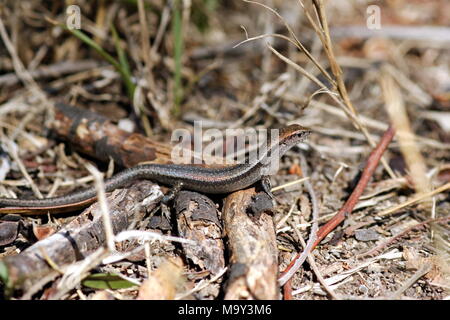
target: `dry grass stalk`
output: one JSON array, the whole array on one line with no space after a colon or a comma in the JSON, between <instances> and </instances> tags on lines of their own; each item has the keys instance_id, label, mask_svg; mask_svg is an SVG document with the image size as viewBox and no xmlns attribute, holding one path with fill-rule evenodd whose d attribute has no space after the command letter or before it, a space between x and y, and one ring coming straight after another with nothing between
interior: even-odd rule
<instances>
[{"instance_id":1,"label":"dry grass stalk","mask_svg":"<svg viewBox=\"0 0 450 320\"><path fill-rule=\"evenodd\" d=\"M308 19L313 26L322 43L333 71L334 79L332 79L322 66L318 63L304 47L295 35L292 29L282 16L270 7L256 2L245 0L247 2L257 4L272 12L281 20L288 30L291 37L291 43L295 42L297 48L306 54L309 59L315 64L326 78L332 83L333 87L337 89L332 91L322 82L299 65L279 52L268 43L266 45L271 51L283 61L292 67L320 87L324 92L329 94L332 99L341 107L356 128L360 129L369 143L371 147L375 147L376 143L372 138L366 127L362 124L356 111L351 102L344 84L344 80L342 75L342 71L337 62L333 50L324 8L322 1L314 1L314 9L316 10L321 28L316 24L310 13L311 7L306 8L301 0L300 3L303 8ZM396 176L383 156L381 162L392 179Z\"/></svg>"},{"instance_id":2,"label":"dry grass stalk","mask_svg":"<svg viewBox=\"0 0 450 320\"><path fill-rule=\"evenodd\" d=\"M304 248L303 252L296 255L294 259L288 267L279 278L278 281L280 285L285 285L293 276L302 265L303 263L314 248L317 240L318 222L320 208L319 207L319 203L316 194L312 185L310 181L306 179L305 185L311 198L312 208L312 224L308 241ZM303 174L307 175L308 173L306 159L302 155L301 161L301 165ZM290 288L290 285L287 286Z\"/></svg>"},{"instance_id":3,"label":"dry grass stalk","mask_svg":"<svg viewBox=\"0 0 450 320\"><path fill-rule=\"evenodd\" d=\"M21 172L31 188L37 198L41 199L44 197L35 183L28 173L22 161L17 152L17 145L16 145L9 139L5 137L3 140L7 143L7 145L9 153L13 159L17 164Z\"/></svg>"},{"instance_id":4,"label":"dry grass stalk","mask_svg":"<svg viewBox=\"0 0 450 320\"><path fill-rule=\"evenodd\" d=\"M85 165L86 168L91 174L94 178L97 194L97 198L101 209L104 227L106 238L106 244L109 252L115 252L114 234L107 202L105 188L103 180L103 175L90 163L86 162Z\"/></svg>"},{"instance_id":5,"label":"dry grass stalk","mask_svg":"<svg viewBox=\"0 0 450 320\"><path fill-rule=\"evenodd\" d=\"M450 189L450 182L444 185L443 185L436 189L424 194L419 194L414 197L411 199L403 203L384 210L378 213L377 215L381 217L383 217L394 213L401 209L414 204L431 197Z\"/></svg>"},{"instance_id":6,"label":"dry grass stalk","mask_svg":"<svg viewBox=\"0 0 450 320\"><path fill-rule=\"evenodd\" d=\"M336 300L340 300L341 299L334 291L326 282L321 273L315 262L315 260L313 254L309 253L308 256L308 262L315 274L319 283L323 286L326 292L330 295L332 299ZM296 224L292 224L292 226L299 239L302 246L305 251L306 245L306 243L298 229L295 225Z\"/></svg>"},{"instance_id":7,"label":"dry grass stalk","mask_svg":"<svg viewBox=\"0 0 450 320\"><path fill-rule=\"evenodd\" d=\"M399 299L403 293L405 291L410 287L418 280L423 276L428 273L431 269L431 264L424 264L420 269L415 272L413 276L406 281L400 288L389 297L391 299Z\"/></svg>"},{"instance_id":8,"label":"dry grass stalk","mask_svg":"<svg viewBox=\"0 0 450 320\"><path fill-rule=\"evenodd\" d=\"M388 72L384 71L380 79L380 83L382 88L385 101L385 105L391 121L396 129L396 135L399 141L400 149L405 160L410 173L411 178L414 183L414 187L419 194L430 192L430 184L426 174L426 166L423 158L415 141L415 136L411 129L410 122L406 111L405 106L400 90Z\"/></svg>"}]
</instances>

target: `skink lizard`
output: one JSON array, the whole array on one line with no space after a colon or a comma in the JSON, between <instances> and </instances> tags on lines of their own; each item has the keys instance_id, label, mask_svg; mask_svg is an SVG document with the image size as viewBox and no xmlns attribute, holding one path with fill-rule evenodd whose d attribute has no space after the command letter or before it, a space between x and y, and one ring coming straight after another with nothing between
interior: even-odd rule
<instances>
[{"instance_id":1,"label":"skink lizard","mask_svg":"<svg viewBox=\"0 0 450 320\"><path fill-rule=\"evenodd\" d=\"M118 173L105 181L105 191L109 192L126 185L135 180L146 179L179 188L211 194L222 194L240 190L260 181L265 191L270 194L270 189L267 178L264 174L266 168L276 159L272 157L280 157L287 151L302 141L310 134L309 130L299 125L294 124L280 130L279 138L269 146L264 154L252 163L237 164L222 168L208 168L189 165L169 164L143 164L132 167ZM63 212L87 205L95 200L97 196L96 189L92 187L87 189L57 197L42 199L32 199L28 200L7 198L0 198L0 213L24 213L33 214L47 210Z\"/></svg>"}]
</instances>

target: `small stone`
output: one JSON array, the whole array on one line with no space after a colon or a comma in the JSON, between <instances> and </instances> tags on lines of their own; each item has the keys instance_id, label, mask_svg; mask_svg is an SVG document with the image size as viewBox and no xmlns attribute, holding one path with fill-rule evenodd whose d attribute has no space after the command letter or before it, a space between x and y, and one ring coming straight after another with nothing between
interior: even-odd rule
<instances>
[{"instance_id":1,"label":"small stone","mask_svg":"<svg viewBox=\"0 0 450 320\"><path fill-rule=\"evenodd\" d=\"M132 132L134 131L135 127L135 126L134 122L129 119L121 119L120 121L119 119L118 126L119 128L127 132L133 133Z\"/></svg>"},{"instance_id":2,"label":"small stone","mask_svg":"<svg viewBox=\"0 0 450 320\"><path fill-rule=\"evenodd\" d=\"M364 285L360 285L358 289L361 294L366 295L368 292L368 288Z\"/></svg>"},{"instance_id":3,"label":"small stone","mask_svg":"<svg viewBox=\"0 0 450 320\"><path fill-rule=\"evenodd\" d=\"M355 231L355 238L359 241L374 241L379 239L379 233L372 229L360 229Z\"/></svg>"}]
</instances>

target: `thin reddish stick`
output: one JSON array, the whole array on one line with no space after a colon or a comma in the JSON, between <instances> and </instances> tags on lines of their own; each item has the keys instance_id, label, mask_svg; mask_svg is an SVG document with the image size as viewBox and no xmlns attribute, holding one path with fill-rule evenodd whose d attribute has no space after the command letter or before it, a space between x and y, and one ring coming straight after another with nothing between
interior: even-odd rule
<instances>
[{"instance_id":1,"label":"thin reddish stick","mask_svg":"<svg viewBox=\"0 0 450 320\"><path fill-rule=\"evenodd\" d=\"M288 280L283 287L283 296L284 300L293 300L292 292L292 288L291 284L292 278Z\"/></svg>"},{"instance_id":2,"label":"thin reddish stick","mask_svg":"<svg viewBox=\"0 0 450 320\"><path fill-rule=\"evenodd\" d=\"M336 215L329 221L325 225L321 227L317 233L317 238L311 250L312 250L334 229L345 220L346 216L351 213L367 185L375 170L378 165L381 158L390 142L392 141L395 131L393 127L389 126L376 147L371 153L367 161L366 166L357 185L346 202ZM285 270L281 273L280 278L294 265L296 260L300 257L301 253L298 253Z\"/></svg>"},{"instance_id":3,"label":"thin reddish stick","mask_svg":"<svg viewBox=\"0 0 450 320\"><path fill-rule=\"evenodd\" d=\"M392 140L395 133L394 127L390 126L384 134L379 143L369 156L366 166L356 187L346 202L336 215L327 223L319 229L314 247L318 245L327 235L343 221L345 220L346 215L350 214L357 203L379 163L380 160L385 151Z\"/></svg>"}]
</instances>

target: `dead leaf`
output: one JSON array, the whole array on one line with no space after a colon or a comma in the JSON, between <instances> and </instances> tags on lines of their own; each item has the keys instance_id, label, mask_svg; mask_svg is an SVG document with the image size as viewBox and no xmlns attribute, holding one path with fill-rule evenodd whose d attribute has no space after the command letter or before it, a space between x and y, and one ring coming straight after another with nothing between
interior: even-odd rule
<instances>
[{"instance_id":1,"label":"dead leaf","mask_svg":"<svg viewBox=\"0 0 450 320\"><path fill-rule=\"evenodd\" d=\"M177 289L183 286L185 280L182 275L183 269L183 264L180 258L176 259L172 258L161 264L158 269L149 275L148 279L144 281L140 288L137 300L173 300L178 290Z\"/></svg>"},{"instance_id":2,"label":"dead leaf","mask_svg":"<svg viewBox=\"0 0 450 320\"><path fill-rule=\"evenodd\" d=\"M46 238L55 233L57 230L56 226L52 225L43 225L39 226L37 225L33 225L33 233L36 238L36 239L41 240Z\"/></svg>"}]
</instances>

